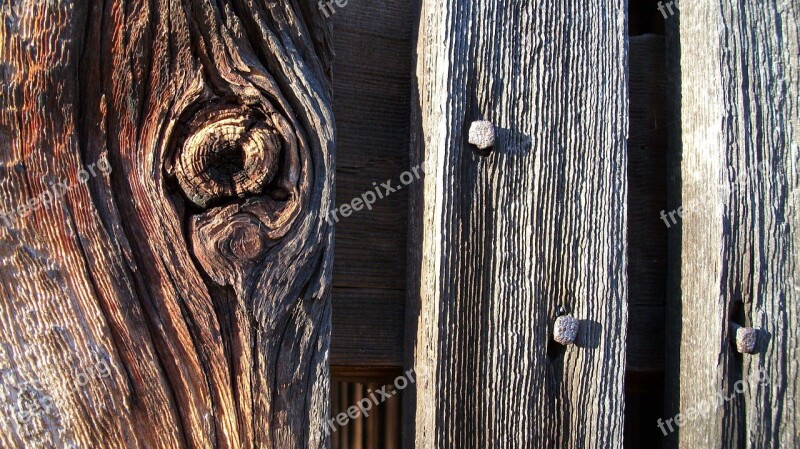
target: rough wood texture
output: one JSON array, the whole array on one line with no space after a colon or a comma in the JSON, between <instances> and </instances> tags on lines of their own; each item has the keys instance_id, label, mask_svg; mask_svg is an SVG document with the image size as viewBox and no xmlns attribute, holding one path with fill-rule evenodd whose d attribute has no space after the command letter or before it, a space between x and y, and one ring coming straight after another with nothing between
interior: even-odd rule
<instances>
[{"instance_id":1,"label":"rough wood texture","mask_svg":"<svg viewBox=\"0 0 800 449\"><path fill-rule=\"evenodd\" d=\"M478 2L425 0L422 9L417 47L416 88L412 139L413 165L426 160L427 174L411 197L410 253L409 362L417 371L416 391L403 398L412 401L405 421L406 447L461 448L623 447L623 388L627 310L625 229L626 225L627 49L625 2L488 1ZM561 304L582 321L576 346L552 346L550 329ZM497 143L489 157L480 157L466 142L470 122L480 119L492 120L497 129Z\"/></svg>"},{"instance_id":2,"label":"rough wood texture","mask_svg":"<svg viewBox=\"0 0 800 449\"><path fill-rule=\"evenodd\" d=\"M327 447L328 439L322 431L328 411L328 365L332 228L324 219L333 197L333 124L330 104L328 27L311 1L252 2L248 0L179 2L174 0L85 2L33 0L1 4L0 16L0 210L5 212L0 230L0 330L5 337L0 349L0 447L297 448ZM32 212L18 208L30 201Z\"/></svg>"},{"instance_id":3,"label":"rough wood texture","mask_svg":"<svg viewBox=\"0 0 800 449\"><path fill-rule=\"evenodd\" d=\"M683 207L681 285L678 320L670 320L668 347L675 346L680 356L673 355L680 368L680 385L670 384L671 391L680 401L672 404L667 416L680 412L686 416L704 401L715 401L718 392L735 398L710 411L683 422L676 441L679 447L784 448L800 446L800 373L797 362L797 349L800 344L800 210L800 146L800 4L793 2L680 2L680 33L681 101L680 105L682 152L680 196ZM762 329L758 355L738 355L731 339L731 321ZM763 369L770 383L747 380L759 378L758 372ZM736 382L745 378L745 391L736 393Z\"/></svg>"}]
</instances>

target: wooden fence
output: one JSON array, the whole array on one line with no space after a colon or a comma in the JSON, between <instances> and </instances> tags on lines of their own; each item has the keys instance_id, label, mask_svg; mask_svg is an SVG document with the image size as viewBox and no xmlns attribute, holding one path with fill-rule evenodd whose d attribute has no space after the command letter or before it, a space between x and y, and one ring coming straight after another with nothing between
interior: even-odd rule
<instances>
[{"instance_id":1,"label":"wooden fence","mask_svg":"<svg viewBox=\"0 0 800 449\"><path fill-rule=\"evenodd\" d=\"M0 4L0 329L0 447L445 449L450 448L800 448L800 379L797 360L800 308L800 3L791 0L691 1L415 0L139 1L14 0ZM491 146L478 149L470 130L479 121ZM567 315L578 334L553 336Z\"/></svg>"}]
</instances>

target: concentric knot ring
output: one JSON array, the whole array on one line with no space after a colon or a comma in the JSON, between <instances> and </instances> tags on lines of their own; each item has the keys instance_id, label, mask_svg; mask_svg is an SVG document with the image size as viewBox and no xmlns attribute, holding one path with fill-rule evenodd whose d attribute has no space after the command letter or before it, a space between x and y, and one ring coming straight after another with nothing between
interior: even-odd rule
<instances>
[{"instance_id":1,"label":"concentric knot ring","mask_svg":"<svg viewBox=\"0 0 800 449\"><path fill-rule=\"evenodd\" d=\"M215 117L215 121L205 124L186 138L176 163L176 177L182 189L193 203L204 208L217 201L234 198L244 198L248 195L257 194L273 179L277 170L281 146L280 134L265 122L237 112L227 116Z\"/></svg>"}]
</instances>

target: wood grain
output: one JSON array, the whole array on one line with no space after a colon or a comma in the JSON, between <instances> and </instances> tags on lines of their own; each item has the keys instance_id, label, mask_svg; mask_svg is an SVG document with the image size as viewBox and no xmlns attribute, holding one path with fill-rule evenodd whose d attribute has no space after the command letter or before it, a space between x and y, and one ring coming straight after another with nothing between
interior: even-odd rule
<instances>
[{"instance_id":1,"label":"wood grain","mask_svg":"<svg viewBox=\"0 0 800 449\"><path fill-rule=\"evenodd\" d=\"M671 408L667 414L685 413L720 393L733 399L681 425L675 442L678 447L775 448L800 446L800 372L796 361L800 335L800 258L800 197L800 138L800 5L796 2L725 2L681 2L679 47L672 49L680 57L680 82L681 146L675 150L681 157L679 199L684 208L680 237L681 250L680 291L674 308L680 316L670 320L667 346L676 348L671 356L679 368L679 382L670 384ZM758 355L739 355L730 341L731 321L761 329ZM759 379L759 369L768 377L768 384L748 379ZM735 390L740 380L746 381L743 393Z\"/></svg>"},{"instance_id":2,"label":"wood grain","mask_svg":"<svg viewBox=\"0 0 800 449\"><path fill-rule=\"evenodd\" d=\"M328 412L328 369L332 227L323 219L333 200L334 129L331 106L329 25L310 1L250 2L169 1L30 1L3 3L0 12L0 210L8 212L43 195L53 184L70 183L55 202L6 221L0 230L0 329L7 337L0 348L0 447L306 448L327 447L329 441L321 431ZM99 166L103 160L109 169L84 176L80 169Z\"/></svg>"},{"instance_id":3,"label":"wood grain","mask_svg":"<svg viewBox=\"0 0 800 449\"><path fill-rule=\"evenodd\" d=\"M404 447L463 448L622 447L627 295L626 269L627 133L628 122L626 2L487 1L483 2L423 1L417 46L416 85L412 135L412 165L425 161L429 170L411 197L408 361L417 373L416 390L403 397L411 403L404 425L409 433ZM582 321L577 344L566 348L550 344L550 328L561 304ZM465 144L471 120L490 119L498 130L496 148L485 158Z\"/></svg>"}]
</instances>

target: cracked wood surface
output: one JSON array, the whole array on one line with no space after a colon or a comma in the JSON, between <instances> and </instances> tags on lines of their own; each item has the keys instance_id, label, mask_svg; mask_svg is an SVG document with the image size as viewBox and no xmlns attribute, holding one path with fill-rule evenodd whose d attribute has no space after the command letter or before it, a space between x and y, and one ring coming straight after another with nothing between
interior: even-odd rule
<instances>
[{"instance_id":1,"label":"cracked wood surface","mask_svg":"<svg viewBox=\"0 0 800 449\"><path fill-rule=\"evenodd\" d=\"M417 48L416 87L412 120L412 166L426 162L425 180L412 186L409 254L408 361L417 373L416 391L404 390L404 401L410 402L405 419L406 447L441 448L544 448L622 447L627 304L626 255L627 146L628 120L626 2L489 1L423 0ZM552 325L561 304L581 320L576 345L567 348L551 343ZM470 122L482 119L492 120L497 130L497 144L487 157L480 156L466 143Z\"/></svg>"},{"instance_id":2,"label":"cracked wood surface","mask_svg":"<svg viewBox=\"0 0 800 449\"><path fill-rule=\"evenodd\" d=\"M768 448L800 447L800 370L797 359L800 336L800 209L800 5L797 1L753 2L722 1L718 2L681 2L675 26L679 26L679 36L671 29L670 56L680 70L676 112L680 114L680 134L672 135L679 147L674 155L680 175L674 183L677 206L683 206L683 219L672 231L671 271L671 289L667 327L667 406L665 420L681 412L684 424L679 427L672 421L669 447ZM759 328L757 354L738 354L732 335L732 323Z\"/></svg>"},{"instance_id":3,"label":"cracked wood surface","mask_svg":"<svg viewBox=\"0 0 800 449\"><path fill-rule=\"evenodd\" d=\"M333 198L334 127L330 103L330 28L311 1L124 1L31 0L0 5L0 211L5 211L0 229L0 329L4 336L0 351L0 447L315 448L329 444L322 429L328 412L328 365L332 228L323 220Z\"/></svg>"}]
</instances>

